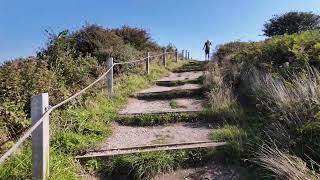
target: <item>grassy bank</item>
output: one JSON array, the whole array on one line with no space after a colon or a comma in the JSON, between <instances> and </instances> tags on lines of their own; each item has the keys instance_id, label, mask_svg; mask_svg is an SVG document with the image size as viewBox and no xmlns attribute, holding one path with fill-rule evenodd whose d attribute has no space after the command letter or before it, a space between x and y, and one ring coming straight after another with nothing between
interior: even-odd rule
<instances>
[{"instance_id":1,"label":"grassy bank","mask_svg":"<svg viewBox=\"0 0 320 180\"><path fill-rule=\"evenodd\" d=\"M319 146L319 111L320 107L319 100L320 95L319 88L320 77L319 73L320 31L311 31L297 34L278 36L263 41L250 43L244 42L233 42L225 44L218 49L212 62L208 67L209 72L206 78L206 83L212 89L207 93L212 113L225 120L225 127L213 133L211 138L229 141L230 145L226 152L237 155L238 160L244 160L248 166L260 166L265 170L261 178L268 178L274 176L286 179L318 179L320 157Z\"/></svg>"},{"instance_id":2,"label":"grassy bank","mask_svg":"<svg viewBox=\"0 0 320 180\"><path fill-rule=\"evenodd\" d=\"M78 179L79 175L83 173L83 169L79 163L73 157L73 155L77 154L83 150L94 146L110 135L111 131L110 124L114 119L120 107L126 103L129 96L138 89L145 88L152 84L153 80L157 79L167 74L169 71L182 65L183 61L178 64L169 61L166 68L155 64L151 66L151 74L147 76L145 75L143 70L137 70L129 74L123 74L114 80L116 84L114 89L115 95L111 98L107 98L105 90L98 90L97 95L93 96L93 98L87 98L82 105L73 105L64 110L54 112L50 117L51 122L50 161L50 179ZM13 157L0 167L0 177L4 179L31 179L31 153L30 144L28 141L21 150Z\"/></svg>"}]
</instances>

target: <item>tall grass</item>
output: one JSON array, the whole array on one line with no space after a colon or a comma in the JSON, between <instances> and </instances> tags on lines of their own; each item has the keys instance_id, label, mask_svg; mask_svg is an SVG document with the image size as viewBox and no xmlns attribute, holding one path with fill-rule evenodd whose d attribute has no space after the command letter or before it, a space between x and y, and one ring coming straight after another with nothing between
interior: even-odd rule
<instances>
[{"instance_id":1,"label":"tall grass","mask_svg":"<svg viewBox=\"0 0 320 180\"><path fill-rule=\"evenodd\" d=\"M265 144L260 147L260 151L257 152L257 158L251 161L258 164L274 173L275 175L281 179L300 180L313 180L320 179L320 174L318 174L314 171L313 171L308 168L306 163L300 158L289 154L280 150L276 147L273 147L266 144Z\"/></svg>"},{"instance_id":2,"label":"tall grass","mask_svg":"<svg viewBox=\"0 0 320 180\"><path fill-rule=\"evenodd\" d=\"M278 177L282 179L297 179L302 178L316 179L320 176L315 173L310 175L311 170L309 168L315 164L320 162L320 130L318 125L320 121L319 115L320 109L320 75L317 69L308 67L306 71L288 75L284 77L279 74L266 71L252 65L235 64L234 67L229 67L212 65L210 82L208 84L212 85L208 94L208 98L213 112L228 117L233 108L235 113L241 109L241 112L245 113L240 121L233 121L240 127L244 129L248 133L242 144L254 144L255 150L253 154L251 147L239 146L233 146L233 151L226 149L227 152L240 152L239 157L246 158L258 157L256 163L269 170ZM224 139L232 140L236 132L234 127L228 125L218 131L212 133L211 138L218 138L222 135ZM256 149L265 141L273 141L278 149L267 147ZM239 99L247 101L240 103Z\"/></svg>"},{"instance_id":3,"label":"tall grass","mask_svg":"<svg viewBox=\"0 0 320 180\"><path fill-rule=\"evenodd\" d=\"M253 69L248 78L251 87L250 87L254 94L257 99L265 108L273 113L283 113L282 117L284 121L289 124L294 124L298 126L303 125L307 121L311 121L315 119L312 117L320 105L320 77L319 72L315 69L308 67L309 71L307 73L298 75L292 75L290 79L288 80L281 77L275 77L268 73L264 73L260 71ZM313 111L311 115L310 110Z\"/></svg>"},{"instance_id":4,"label":"tall grass","mask_svg":"<svg viewBox=\"0 0 320 180\"><path fill-rule=\"evenodd\" d=\"M233 92L232 88L230 84L226 84L224 80L223 74L220 69L217 65L217 63L213 63L208 67L212 68L206 73L204 83L210 89L208 93L207 94L207 98L209 103L210 109L215 117L220 119L225 120L237 121L242 118L242 110L239 106L237 99Z\"/></svg>"}]
</instances>

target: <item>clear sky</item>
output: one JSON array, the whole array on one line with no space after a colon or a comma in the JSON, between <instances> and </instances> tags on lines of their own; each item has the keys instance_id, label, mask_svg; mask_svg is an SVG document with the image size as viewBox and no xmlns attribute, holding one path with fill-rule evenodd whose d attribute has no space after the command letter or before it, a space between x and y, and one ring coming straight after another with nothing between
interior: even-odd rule
<instances>
[{"instance_id":1,"label":"clear sky","mask_svg":"<svg viewBox=\"0 0 320 180\"><path fill-rule=\"evenodd\" d=\"M292 10L320 12L320 0L204 0L105 0L0 0L0 61L6 60L18 57L22 57L34 55L39 48L44 46L47 39L44 29L51 29L56 32L66 29L74 30L79 28L87 22L94 23L107 27L118 27L124 25L143 27L149 31L154 39L162 45L172 42L180 49L188 49L193 57L203 58L202 49L203 44L206 39L210 39L215 45L234 40L251 40L256 41L264 38L261 31L264 22L275 14L283 13Z\"/></svg>"}]
</instances>

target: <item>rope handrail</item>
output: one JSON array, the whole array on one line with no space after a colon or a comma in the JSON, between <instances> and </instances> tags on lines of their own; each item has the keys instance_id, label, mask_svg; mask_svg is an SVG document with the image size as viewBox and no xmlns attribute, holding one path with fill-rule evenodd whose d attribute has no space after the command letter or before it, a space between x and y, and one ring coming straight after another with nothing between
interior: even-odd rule
<instances>
[{"instance_id":1,"label":"rope handrail","mask_svg":"<svg viewBox=\"0 0 320 180\"><path fill-rule=\"evenodd\" d=\"M110 70L115 66L113 65L102 75L92 83L80 91L76 93L70 97L63 101L48 109L42 116L38 122L34 124L31 128L29 128L23 136L5 153L0 159L0 164L1 164L18 149L20 146L32 133L43 121L45 117L49 115L52 111L65 104L69 102L86 91L88 89L98 82L107 75Z\"/></svg>"},{"instance_id":2,"label":"rope handrail","mask_svg":"<svg viewBox=\"0 0 320 180\"><path fill-rule=\"evenodd\" d=\"M147 58L143 58L145 59L136 60L127 62L124 62L114 63L114 65L118 65L129 64L133 64L139 62L145 61Z\"/></svg>"},{"instance_id":3,"label":"rope handrail","mask_svg":"<svg viewBox=\"0 0 320 180\"><path fill-rule=\"evenodd\" d=\"M7 152L1 156L0 161L0 165L4 163L6 159L12 155L32 133L44 120L52 111L69 102L82 94L87 90L104 78L113 68L115 65L128 64L132 64L137 62L144 61L149 58L153 58L155 57L162 56L162 55L171 53L173 52L166 52L156 55L147 57L143 59L127 62L118 63L114 63L108 70L93 82L86 87L76 93L63 101L49 108L35 124L29 128Z\"/></svg>"}]
</instances>

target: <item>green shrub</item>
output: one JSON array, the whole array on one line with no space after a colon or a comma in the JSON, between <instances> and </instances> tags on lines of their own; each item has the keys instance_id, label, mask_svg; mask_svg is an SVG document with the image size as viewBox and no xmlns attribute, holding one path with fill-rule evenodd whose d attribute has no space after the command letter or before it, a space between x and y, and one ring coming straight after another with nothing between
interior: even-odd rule
<instances>
[{"instance_id":1,"label":"green shrub","mask_svg":"<svg viewBox=\"0 0 320 180\"><path fill-rule=\"evenodd\" d=\"M320 28L320 16L311 12L304 12L292 11L281 15L276 15L274 16L264 24L264 30L263 28L264 35L271 37L272 36L287 34L300 33L304 31L318 29Z\"/></svg>"},{"instance_id":2,"label":"green shrub","mask_svg":"<svg viewBox=\"0 0 320 180\"><path fill-rule=\"evenodd\" d=\"M50 95L50 103L56 103L62 100L68 94L68 90L59 82L57 78L47 67L47 61L35 59L28 59L24 60L18 60L11 62L7 62L0 67L0 105L0 120L2 136L1 140L1 144L7 141L12 140L20 135L31 123L30 118L30 112L31 96L39 93L48 92Z\"/></svg>"},{"instance_id":3,"label":"green shrub","mask_svg":"<svg viewBox=\"0 0 320 180\"><path fill-rule=\"evenodd\" d=\"M115 34L122 38L125 43L131 45L140 51L157 51L161 50L161 47L154 41L152 39L150 35L145 29L133 27L125 26L111 30L116 33Z\"/></svg>"}]
</instances>

